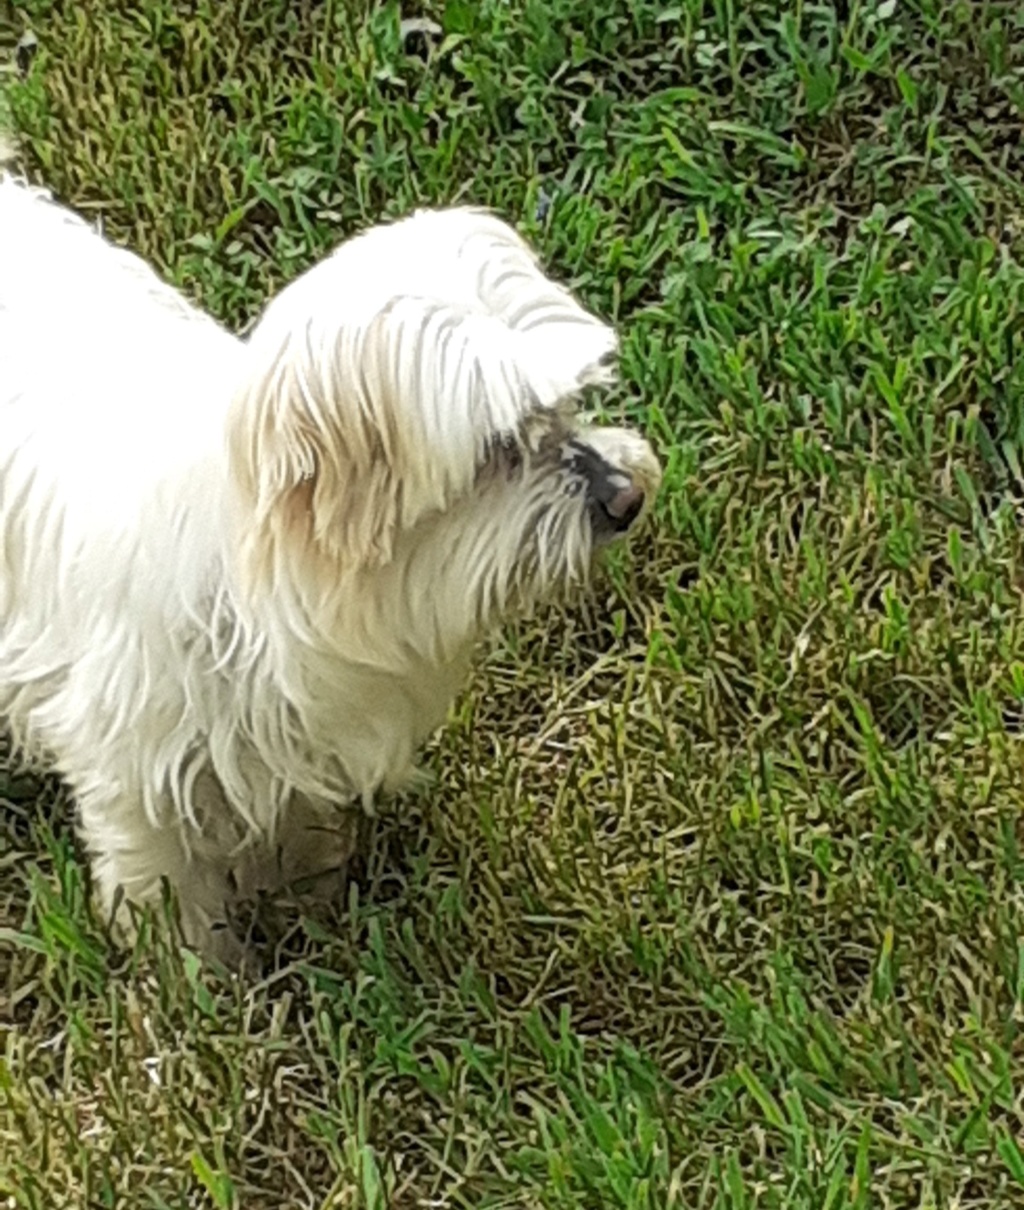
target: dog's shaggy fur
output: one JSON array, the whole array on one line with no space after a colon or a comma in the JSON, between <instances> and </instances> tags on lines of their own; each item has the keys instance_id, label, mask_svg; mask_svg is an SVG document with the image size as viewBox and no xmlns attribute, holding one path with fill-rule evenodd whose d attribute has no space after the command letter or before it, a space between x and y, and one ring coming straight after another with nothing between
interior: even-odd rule
<instances>
[{"instance_id":1,"label":"dog's shaggy fur","mask_svg":"<svg viewBox=\"0 0 1024 1210\"><path fill-rule=\"evenodd\" d=\"M116 248L38 190L0 180L0 711L23 753L52 762L73 789L102 904L152 900L165 876L178 891L187 936L207 948L232 947L220 923L240 870L257 855L293 850L284 872L297 875L328 856L316 830L339 810L407 779L416 747L440 722L465 677L474 642L500 620L584 577L595 549L630 526L658 485L659 467L646 441L627 430L589 427L571 409L583 386L607 381L615 336L542 273L518 235L494 216L466 209L425 212L356 237L283 291L244 342L185 301L134 255Z\"/></svg>"}]
</instances>

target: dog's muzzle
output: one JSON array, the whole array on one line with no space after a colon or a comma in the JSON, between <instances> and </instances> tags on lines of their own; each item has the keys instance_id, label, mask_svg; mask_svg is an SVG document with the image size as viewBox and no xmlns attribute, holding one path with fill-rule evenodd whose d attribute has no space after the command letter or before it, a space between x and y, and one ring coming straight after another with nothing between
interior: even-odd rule
<instances>
[{"instance_id":1,"label":"dog's muzzle","mask_svg":"<svg viewBox=\"0 0 1024 1210\"><path fill-rule=\"evenodd\" d=\"M621 534L628 530L641 514L646 500L645 486L626 470L612 465L593 448L581 442L570 442L571 468L583 478L589 507L596 531L610 535Z\"/></svg>"}]
</instances>

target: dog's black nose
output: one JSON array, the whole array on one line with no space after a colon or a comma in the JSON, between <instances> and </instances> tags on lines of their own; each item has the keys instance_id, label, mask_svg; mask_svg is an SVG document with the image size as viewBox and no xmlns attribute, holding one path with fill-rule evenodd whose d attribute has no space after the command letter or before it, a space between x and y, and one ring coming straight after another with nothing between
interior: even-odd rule
<instances>
[{"instance_id":1,"label":"dog's black nose","mask_svg":"<svg viewBox=\"0 0 1024 1210\"><path fill-rule=\"evenodd\" d=\"M613 528L621 532L627 530L637 518L642 510L645 500L645 492L637 484L629 482L613 494L609 499L598 501Z\"/></svg>"},{"instance_id":2,"label":"dog's black nose","mask_svg":"<svg viewBox=\"0 0 1024 1210\"><path fill-rule=\"evenodd\" d=\"M575 441L569 446L571 453L568 465L585 479L587 495L595 525L606 532L621 533L629 529L642 511L645 501L645 491L627 473L606 461L594 449L582 442Z\"/></svg>"}]
</instances>

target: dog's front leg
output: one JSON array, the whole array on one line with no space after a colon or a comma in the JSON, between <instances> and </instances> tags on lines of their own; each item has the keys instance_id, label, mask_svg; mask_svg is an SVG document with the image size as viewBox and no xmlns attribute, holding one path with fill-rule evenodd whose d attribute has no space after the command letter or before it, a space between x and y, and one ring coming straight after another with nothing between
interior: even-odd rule
<instances>
[{"instance_id":1,"label":"dog's front leg","mask_svg":"<svg viewBox=\"0 0 1024 1210\"><path fill-rule=\"evenodd\" d=\"M284 894L321 903L339 902L344 893L350 859L358 846L365 817L360 808L295 794L275 826L275 834L264 843L250 845L232 862L232 875L237 894L241 900L266 895Z\"/></svg>"},{"instance_id":2,"label":"dog's front leg","mask_svg":"<svg viewBox=\"0 0 1024 1210\"><path fill-rule=\"evenodd\" d=\"M232 892L223 855L190 822L179 819L169 808L165 822L154 823L144 808L142 796L79 792L78 799L81 833L92 858L94 885L100 909L125 936L134 935L134 919L129 905L154 906L161 901L162 881L166 879L177 901L184 943L235 968L243 961L245 946L229 925Z\"/></svg>"}]
</instances>

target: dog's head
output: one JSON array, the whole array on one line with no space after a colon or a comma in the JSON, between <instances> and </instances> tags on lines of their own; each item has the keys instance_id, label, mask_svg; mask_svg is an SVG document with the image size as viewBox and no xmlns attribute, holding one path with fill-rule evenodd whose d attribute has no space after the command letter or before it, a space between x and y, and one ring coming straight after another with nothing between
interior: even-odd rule
<instances>
[{"instance_id":1,"label":"dog's head","mask_svg":"<svg viewBox=\"0 0 1024 1210\"><path fill-rule=\"evenodd\" d=\"M298 592L308 613L353 608L353 596L394 604L396 593L443 648L465 641L496 618L585 577L595 551L634 526L657 489L661 471L648 443L632 431L587 425L575 411L584 388L611 380L615 334L542 273L529 249L505 223L477 210L425 211L357 237L282 292L249 339L250 377L235 402L230 423L230 458L243 509L243 570L252 591Z\"/></svg>"}]
</instances>

